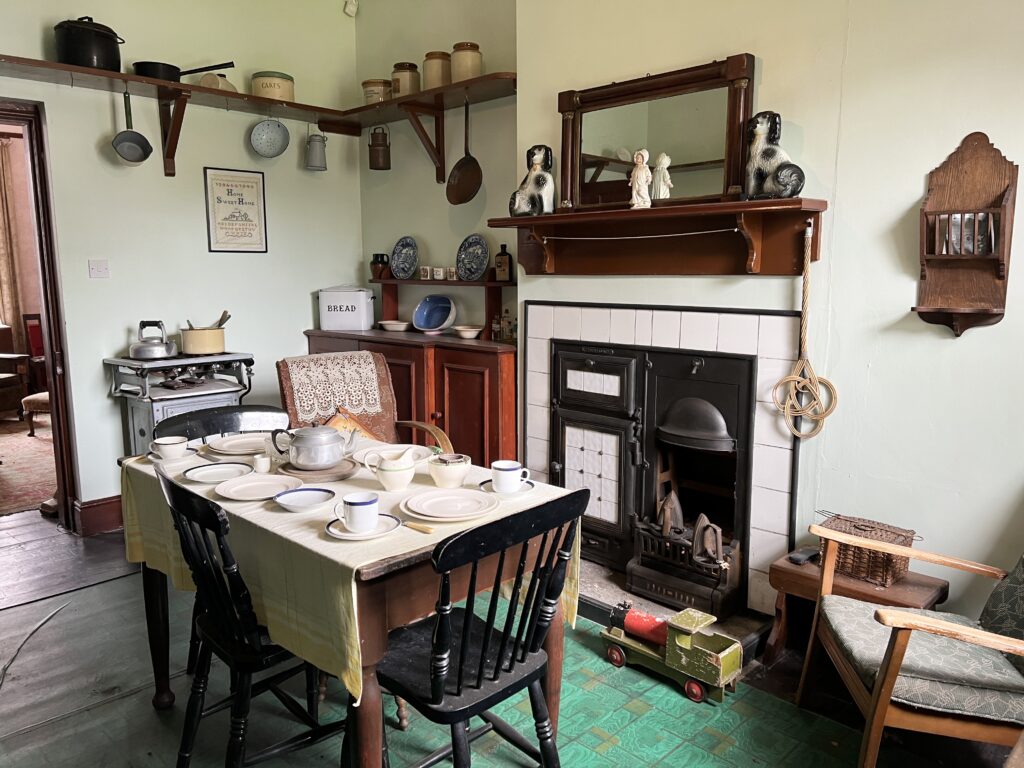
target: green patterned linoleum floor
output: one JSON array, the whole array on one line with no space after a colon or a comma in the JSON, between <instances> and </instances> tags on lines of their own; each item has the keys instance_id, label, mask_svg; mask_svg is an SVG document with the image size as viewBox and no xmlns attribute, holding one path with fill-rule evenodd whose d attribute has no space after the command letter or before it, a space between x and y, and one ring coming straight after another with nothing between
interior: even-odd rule
<instances>
[{"instance_id":1,"label":"green patterned linoleum floor","mask_svg":"<svg viewBox=\"0 0 1024 768\"><path fill-rule=\"evenodd\" d=\"M166 768L174 765L190 679L182 673L192 595L172 592L172 687L178 699L173 709L157 713L150 706L151 688L138 574L0 613L0 656L6 658L29 628L56 606L71 599L71 605L35 636L10 671L0 697L0 767L5 768ZM581 619L576 630L567 630L560 725L558 740L562 765L571 768L663 766L809 766L825 768L853 765L861 733L744 684L721 705L693 704L674 685L639 669L614 668L606 662L598 625ZM409 731L394 730L394 703L386 699L391 766L409 766L449 740L448 729L432 725L412 711ZM250 722L250 745L266 745L295 732L294 723L271 696L255 699ZM203 768L223 765L229 715L225 710L203 721L191 766ZM531 766L531 761L492 733L473 743L473 766ZM337 766L341 739L335 738L303 751L269 762L266 766ZM533 741L533 722L525 691L495 710ZM910 768L932 764L884 742L880 765ZM227 670L215 663L208 702L226 694ZM343 692L332 679L328 702L343 701ZM340 708L327 704L324 717L338 716Z\"/></svg>"}]
</instances>

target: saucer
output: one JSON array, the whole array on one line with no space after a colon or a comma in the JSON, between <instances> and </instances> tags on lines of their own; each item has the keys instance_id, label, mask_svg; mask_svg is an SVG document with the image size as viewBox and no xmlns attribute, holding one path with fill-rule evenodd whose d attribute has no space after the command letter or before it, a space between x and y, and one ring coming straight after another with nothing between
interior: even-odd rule
<instances>
[{"instance_id":1,"label":"saucer","mask_svg":"<svg viewBox=\"0 0 1024 768\"><path fill-rule=\"evenodd\" d=\"M519 490L511 493L500 493L494 490L492 480L486 480L478 484L479 489L484 492L491 493L502 498L512 498L529 492L534 489L535 485L532 480L527 479L522 482Z\"/></svg>"},{"instance_id":2,"label":"saucer","mask_svg":"<svg viewBox=\"0 0 1024 768\"><path fill-rule=\"evenodd\" d=\"M220 462L201 465L183 471L183 478L194 482L206 484L218 484L227 480L253 473L253 466L240 462Z\"/></svg>"},{"instance_id":3,"label":"saucer","mask_svg":"<svg viewBox=\"0 0 1024 768\"><path fill-rule=\"evenodd\" d=\"M196 456L198 452L196 448L187 448L186 452L183 456L165 459L154 452L150 452L146 454L146 458L152 463L156 465L160 465L168 463L172 463L184 461L192 458Z\"/></svg>"},{"instance_id":4,"label":"saucer","mask_svg":"<svg viewBox=\"0 0 1024 768\"><path fill-rule=\"evenodd\" d=\"M381 513L376 528L370 531L361 533L355 533L348 531L340 520L336 519L329 522L324 529L327 535L340 540L359 541L376 538L392 532L402 526L401 520L392 515Z\"/></svg>"}]
</instances>

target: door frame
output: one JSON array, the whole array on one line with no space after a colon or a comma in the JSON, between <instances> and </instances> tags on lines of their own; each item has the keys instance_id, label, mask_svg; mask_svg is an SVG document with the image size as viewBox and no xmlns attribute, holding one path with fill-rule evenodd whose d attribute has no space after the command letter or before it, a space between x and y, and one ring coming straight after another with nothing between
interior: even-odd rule
<instances>
[{"instance_id":1,"label":"door frame","mask_svg":"<svg viewBox=\"0 0 1024 768\"><path fill-rule=\"evenodd\" d=\"M42 290L41 322L46 356L46 372L51 385L51 419L57 486L55 495L60 523L65 529L79 533L74 512L77 484L65 360L66 342L55 231L44 105L39 102L0 97L0 122L22 126L27 144L32 175L32 191L36 220L36 232Z\"/></svg>"}]
</instances>

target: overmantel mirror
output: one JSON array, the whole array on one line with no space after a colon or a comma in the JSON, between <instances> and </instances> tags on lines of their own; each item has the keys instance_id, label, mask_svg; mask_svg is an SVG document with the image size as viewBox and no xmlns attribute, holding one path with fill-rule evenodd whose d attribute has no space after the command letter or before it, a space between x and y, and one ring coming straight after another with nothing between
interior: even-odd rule
<instances>
[{"instance_id":1,"label":"overmantel mirror","mask_svg":"<svg viewBox=\"0 0 1024 768\"><path fill-rule=\"evenodd\" d=\"M661 155L672 181L667 198L654 200L654 206L692 201L711 202L742 191L745 153L745 124L751 115L754 57L750 54L736 54L725 60L578 91L566 91L559 94L559 110L563 119L562 144L562 208L599 207L615 208L627 205L631 196L628 182L636 150L643 148L649 151L649 165L654 169Z\"/></svg>"}]
</instances>

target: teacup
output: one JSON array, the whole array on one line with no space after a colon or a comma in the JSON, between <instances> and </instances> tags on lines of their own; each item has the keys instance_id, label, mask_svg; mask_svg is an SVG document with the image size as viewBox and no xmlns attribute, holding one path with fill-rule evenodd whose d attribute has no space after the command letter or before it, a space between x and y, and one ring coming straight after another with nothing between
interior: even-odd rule
<instances>
[{"instance_id":1,"label":"teacup","mask_svg":"<svg viewBox=\"0 0 1024 768\"><path fill-rule=\"evenodd\" d=\"M377 493L369 492L355 492L343 496L342 503L335 506L335 514L347 530L353 533L368 533L377 527L379 515L379 498Z\"/></svg>"},{"instance_id":2,"label":"teacup","mask_svg":"<svg viewBox=\"0 0 1024 768\"><path fill-rule=\"evenodd\" d=\"M428 470L436 486L440 488L454 488L461 487L471 467L471 460L469 456L458 454L440 454L433 457L427 462Z\"/></svg>"},{"instance_id":3,"label":"teacup","mask_svg":"<svg viewBox=\"0 0 1024 768\"><path fill-rule=\"evenodd\" d=\"M512 460L499 460L491 463L492 475L492 486L495 492L505 494L518 492L525 480L529 479L530 473L528 469L524 468L520 462Z\"/></svg>"},{"instance_id":4,"label":"teacup","mask_svg":"<svg viewBox=\"0 0 1024 768\"><path fill-rule=\"evenodd\" d=\"M184 436L168 436L154 439L150 445L150 450L155 453L163 459L171 459L180 458L186 455L188 448L188 438Z\"/></svg>"},{"instance_id":5,"label":"teacup","mask_svg":"<svg viewBox=\"0 0 1024 768\"><path fill-rule=\"evenodd\" d=\"M415 474L415 463L409 454L413 449L376 452L367 453L363 463L375 476L386 491L402 491L411 483Z\"/></svg>"}]
</instances>

